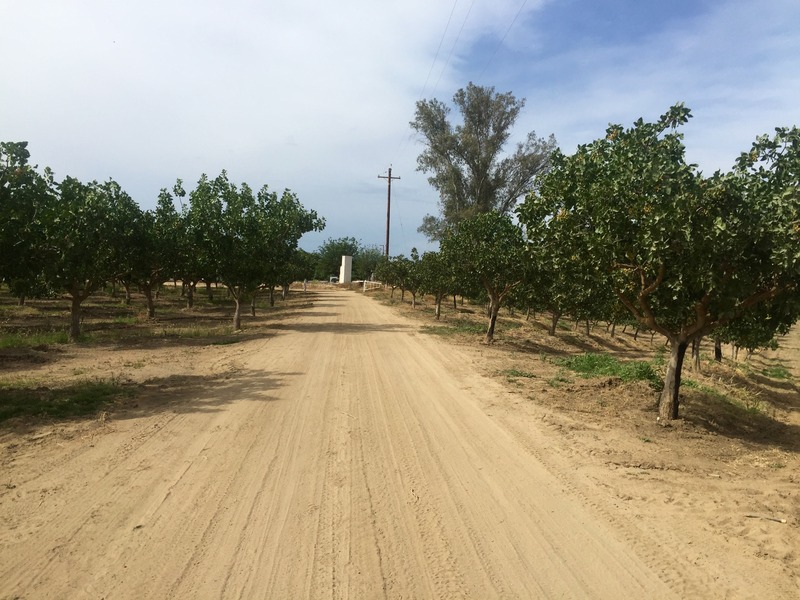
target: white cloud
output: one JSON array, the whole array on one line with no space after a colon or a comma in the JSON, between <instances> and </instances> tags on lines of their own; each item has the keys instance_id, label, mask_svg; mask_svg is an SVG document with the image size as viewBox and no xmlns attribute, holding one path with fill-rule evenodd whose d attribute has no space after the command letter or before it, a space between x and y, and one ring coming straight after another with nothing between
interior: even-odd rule
<instances>
[{"instance_id":1,"label":"white cloud","mask_svg":"<svg viewBox=\"0 0 800 600\"><path fill-rule=\"evenodd\" d=\"M533 78L532 85L518 87L519 93L533 99L526 114L526 124L541 130L554 131L564 151L571 152L576 146L601 136L609 122L629 125L640 116L648 120L655 119L675 102L683 101L692 109L694 117L685 128L687 156L705 171L730 168L738 153L747 149L758 134L771 131L776 126L797 124L800 119L800 106L796 101L800 87L800 71L797 67L797 58L800 54L800 39L795 26L800 20L800 6L793 2L779 1L755 8L751 2L731 2L714 4L709 11L633 42L574 47L568 54L541 57L542 63L532 73L550 78L543 90Z\"/></svg>"}]
</instances>

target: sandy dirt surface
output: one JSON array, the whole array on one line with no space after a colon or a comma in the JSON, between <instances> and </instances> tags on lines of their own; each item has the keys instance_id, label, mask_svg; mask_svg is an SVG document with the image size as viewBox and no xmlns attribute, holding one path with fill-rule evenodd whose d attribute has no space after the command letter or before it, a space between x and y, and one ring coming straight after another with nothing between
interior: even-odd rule
<instances>
[{"instance_id":1,"label":"sandy dirt surface","mask_svg":"<svg viewBox=\"0 0 800 600\"><path fill-rule=\"evenodd\" d=\"M796 544L800 511L772 521L758 499L783 497L788 508L797 508L797 480L755 491L754 507L725 504L726 493L747 499L732 467L703 474L681 470L677 459L651 462L626 454L626 446L610 447L603 426L576 422L487 375L488 350L456 347L420 331L418 324L359 294L335 290L319 293L314 306L277 324L272 335L223 346L110 350L98 357L95 350L76 351L45 369L54 382L84 371L141 383L130 402L97 418L43 426L20 425L0 432L0 598L800 598ZM787 452L782 477L795 477L796 457ZM752 552L755 537L766 556Z\"/></svg>"}]
</instances>

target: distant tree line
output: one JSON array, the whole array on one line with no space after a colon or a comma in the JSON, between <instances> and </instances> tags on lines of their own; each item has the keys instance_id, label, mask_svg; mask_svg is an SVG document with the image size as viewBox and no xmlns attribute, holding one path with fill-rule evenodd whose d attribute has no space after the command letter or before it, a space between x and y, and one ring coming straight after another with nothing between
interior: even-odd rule
<instances>
[{"instance_id":1,"label":"distant tree line","mask_svg":"<svg viewBox=\"0 0 800 600\"><path fill-rule=\"evenodd\" d=\"M366 245L352 237L335 238L331 238L325 241L316 252L316 263L314 271L314 278L320 280L326 280L334 276L338 277L343 255L353 257L352 268L352 276L354 280L370 280L377 265L384 255L380 247Z\"/></svg>"},{"instance_id":2,"label":"distant tree line","mask_svg":"<svg viewBox=\"0 0 800 600\"><path fill-rule=\"evenodd\" d=\"M192 305L197 283L222 283L229 291L234 304L233 329L241 328L242 306L249 300L254 311L256 295L313 275L314 260L297 247L302 234L323 229L325 222L315 211L304 208L295 194L288 189L279 195L265 186L256 192L245 183L238 186L230 181L225 171L213 179L203 174L188 195L179 179L170 191L162 188L154 210L144 210L114 181L84 183L70 176L59 182L48 167L41 172L30 164L27 142L0 142L0 277L23 304L26 298L66 293L71 299L70 338L80 336L81 304L104 284L114 281L124 287L129 300L131 288L139 289L146 296L150 318L156 313L153 297L160 285L169 280L181 280L185 287L188 306Z\"/></svg>"}]
</instances>

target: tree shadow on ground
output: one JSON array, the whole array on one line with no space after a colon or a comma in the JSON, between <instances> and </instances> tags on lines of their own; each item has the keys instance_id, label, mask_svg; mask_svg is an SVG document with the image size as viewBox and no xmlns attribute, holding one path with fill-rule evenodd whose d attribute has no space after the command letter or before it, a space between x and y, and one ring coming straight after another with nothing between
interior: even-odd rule
<instances>
[{"instance_id":1,"label":"tree shadow on ground","mask_svg":"<svg viewBox=\"0 0 800 600\"><path fill-rule=\"evenodd\" d=\"M295 372L267 372L259 370L247 370L216 375L196 376L170 376L152 379L142 383L111 384L113 389L107 397L91 404L79 396L86 384L76 384L59 389L58 405L40 402L46 394L52 394L53 390L43 387L34 389L0 390L0 413L16 392L24 392L43 412L24 413L16 417L0 422L0 430L11 429L18 433L26 433L55 423L89 421L96 419L98 414L104 413L116 420L136 419L163 412L182 413L208 413L221 411L234 402L276 402L273 392L284 385L288 379L303 375Z\"/></svg>"},{"instance_id":2,"label":"tree shadow on ground","mask_svg":"<svg viewBox=\"0 0 800 600\"><path fill-rule=\"evenodd\" d=\"M691 389L682 399L682 415L683 420L704 430L728 438L733 438L752 445L776 447L794 453L800 452L800 426L779 421L769 414L764 407L758 405L742 406L718 395Z\"/></svg>"},{"instance_id":3,"label":"tree shadow on ground","mask_svg":"<svg viewBox=\"0 0 800 600\"><path fill-rule=\"evenodd\" d=\"M763 395L768 402L776 408L788 412L800 412L800 388L793 380L776 380L753 371L745 373L735 369L726 368L715 363L710 363L703 372L738 388L747 390L755 396L755 402Z\"/></svg>"},{"instance_id":4,"label":"tree shadow on ground","mask_svg":"<svg viewBox=\"0 0 800 600\"><path fill-rule=\"evenodd\" d=\"M177 375L151 379L146 382L132 385L133 395L114 406L114 418L121 419L138 418L160 412L168 411L177 413L216 412L223 410L226 405L241 401L256 402L267 402L276 401L276 397L271 393L284 385L288 379L303 375L298 372L271 372L260 370L238 370L231 373L204 376L196 375Z\"/></svg>"}]
</instances>

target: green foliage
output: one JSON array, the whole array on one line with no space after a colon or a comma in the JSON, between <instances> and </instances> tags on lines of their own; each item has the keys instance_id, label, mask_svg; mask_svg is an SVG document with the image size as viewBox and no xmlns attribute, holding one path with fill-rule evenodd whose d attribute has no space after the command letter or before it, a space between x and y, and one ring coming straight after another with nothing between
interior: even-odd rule
<instances>
[{"instance_id":1,"label":"green foliage","mask_svg":"<svg viewBox=\"0 0 800 600\"><path fill-rule=\"evenodd\" d=\"M28 163L27 142L0 142L0 277L18 297L66 292L72 299L70 335L73 339L80 335L80 304L106 282L119 281L127 288L138 286L147 296L149 316L154 316L153 293L163 281L176 277L188 285L190 305L196 283L224 282L237 302L262 286L274 285L287 276L300 238L306 232L324 228L324 220L302 206L294 193L286 189L280 196L263 187L256 195L246 183L238 187L230 182L225 171L213 180L203 174L184 205L187 194L180 178L170 192L162 188L156 210L144 212L115 181L83 183L71 176L56 184L49 169L41 176ZM174 208L174 197L182 204L180 213Z\"/></svg>"},{"instance_id":2,"label":"green foliage","mask_svg":"<svg viewBox=\"0 0 800 600\"><path fill-rule=\"evenodd\" d=\"M652 364L645 361L627 361L623 362L610 355L594 353L587 353L564 359L559 359L554 362L585 377L617 377L626 382L635 381L646 381L656 390L660 389L662 383L661 379L654 370Z\"/></svg>"},{"instance_id":3,"label":"green foliage","mask_svg":"<svg viewBox=\"0 0 800 600\"><path fill-rule=\"evenodd\" d=\"M324 228L324 220L318 217L315 211L305 209L294 193L287 189L279 196L264 185L256 195L246 183L238 187L228 180L227 172L223 171L214 181L203 175L189 196L191 204L188 213L188 222L196 243L197 255L201 257L197 265L197 272L205 281L220 281L229 289L236 306L233 322L234 329L240 329L240 307L243 300L255 293L261 286L272 287L284 283L299 240L304 233Z\"/></svg>"},{"instance_id":4,"label":"green foliage","mask_svg":"<svg viewBox=\"0 0 800 600\"><path fill-rule=\"evenodd\" d=\"M509 378L536 378L536 375L532 373L526 371L522 371L518 369L513 368L501 371L501 373Z\"/></svg>"},{"instance_id":5,"label":"green foliage","mask_svg":"<svg viewBox=\"0 0 800 600\"><path fill-rule=\"evenodd\" d=\"M280 284L290 285L292 282L299 281L308 280L313 278L318 260L318 255L298 248L292 252L289 259L286 263L281 271Z\"/></svg>"},{"instance_id":6,"label":"green foliage","mask_svg":"<svg viewBox=\"0 0 800 600\"><path fill-rule=\"evenodd\" d=\"M523 282L526 274L524 256L525 245L520 228L514 224L508 216L494 212L479 215L461 222L457 230L449 233L441 242L441 251L447 262L453 266L453 272L456 288L468 294L480 289L485 290L490 302L490 319L486 337L487 344L493 340L494 328L499 308L512 290Z\"/></svg>"},{"instance_id":7,"label":"green foliage","mask_svg":"<svg viewBox=\"0 0 800 600\"><path fill-rule=\"evenodd\" d=\"M419 264L420 290L424 293L429 293L440 299L451 292L455 287L455 283L453 275L454 270L454 266L448 263L445 256L441 252L430 251L424 253L421 258Z\"/></svg>"},{"instance_id":8,"label":"green foliage","mask_svg":"<svg viewBox=\"0 0 800 600\"><path fill-rule=\"evenodd\" d=\"M353 278L359 280L370 280L375 272L377 266L384 257L384 253L380 247L372 246L365 246L360 243L356 254L353 258Z\"/></svg>"},{"instance_id":9,"label":"green foliage","mask_svg":"<svg viewBox=\"0 0 800 600\"><path fill-rule=\"evenodd\" d=\"M686 161L682 137L675 129L689 120L690 111L679 103L653 124L639 119L630 129L611 124L604 137L582 146L571 157L554 152L552 169L539 180L540 187L519 207L519 217L534 244L544 239L550 248L569 248L562 255L562 271L585 274L585 286L601 298L617 297L640 324L667 337L673 347L662 396L661 417L677 417L679 356L689 342L755 313L768 302L772 306L760 313L773 315L771 328L793 323L800 313L800 195L796 184L800 176L800 132L795 128L778 128L775 138L759 137L750 152L742 155L733 171L706 177ZM748 328L736 334L764 340L765 334Z\"/></svg>"},{"instance_id":10,"label":"green foliage","mask_svg":"<svg viewBox=\"0 0 800 600\"><path fill-rule=\"evenodd\" d=\"M323 243L316 252L318 258L314 278L324 280L332 276L338 276L341 264L342 256L353 256L352 269L352 276L354 280L369 280L373 275L378 265L385 256L379 247L364 245L353 237L330 238Z\"/></svg>"},{"instance_id":11,"label":"green foliage","mask_svg":"<svg viewBox=\"0 0 800 600\"><path fill-rule=\"evenodd\" d=\"M524 142L518 144L513 152L503 157L503 149L510 136L510 132L525 103L524 99L519 100L510 93L496 93L494 88L477 86L471 83L464 89L458 90L452 99L461 114L461 122L455 125L449 121L450 108L438 100L422 100L417 103L415 118L409 125L424 138L426 149L418 158L418 170L432 174L427 180L440 194L440 217L426 216L419 230L432 239L441 239L447 229L458 225L460 221L490 211L506 213L512 209L520 197L532 190L534 177L547 169L549 153L556 147L554 137L545 140L530 132Z\"/></svg>"},{"instance_id":12,"label":"green foliage","mask_svg":"<svg viewBox=\"0 0 800 600\"><path fill-rule=\"evenodd\" d=\"M50 259L46 235L47 215L56 196L52 173L46 168L44 175L39 174L34 166L27 164L30 154L27 148L27 142L2 142L0 146L0 279L7 282L13 294L19 297L47 296L53 293L43 272Z\"/></svg>"},{"instance_id":13,"label":"green foliage","mask_svg":"<svg viewBox=\"0 0 800 600\"><path fill-rule=\"evenodd\" d=\"M315 273L315 279L328 280L328 278L334 276L338 277L342 261L342 256L352 256L355 264L359 251L360 244L354 237L345 237L336 239L330 238L323 243L317 250L318 261Z\"/></svg>"},{"instance_id":14,"label":"green foliage","mask_svg":"<svg viewBox=\"0 0 800 600\"><path fill-rule=\"evenodd\" d=\"M565 375L563 369L559 369L559 371L551 378L545 382L552 387L557 388L561 387L561 384L567 383L571 383L574 381L572 379Z\"/></svg>"}]
</instances>

